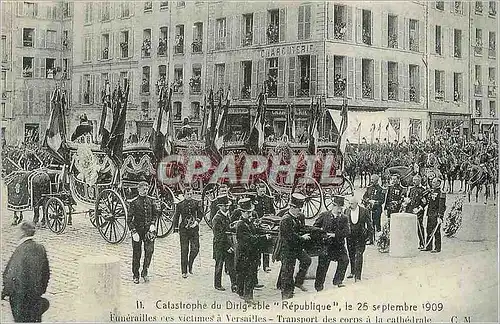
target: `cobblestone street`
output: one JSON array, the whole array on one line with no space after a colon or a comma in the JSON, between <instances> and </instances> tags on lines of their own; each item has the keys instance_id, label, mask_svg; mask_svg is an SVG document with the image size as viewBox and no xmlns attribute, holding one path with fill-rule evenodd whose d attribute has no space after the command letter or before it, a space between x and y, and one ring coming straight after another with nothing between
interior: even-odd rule
<instances>
[{"instance_id":1,"label":"cobblestone street","mask_svg":"<svg viewBox=\"0 0 500 324\"><path fill-rule=\"evenodd\" d=\"M135 307L135 299L154 301L158 299L181 301L193 301L194 299L211 303L215 300L223 302L227 300L239 302L238 296L229 292L220 292L213 288L212 236L210 228L203 223L200 229L200 253L195 262L194 274L186 279L182 279L180 272L180 250L177 233L156 241L154 255L150 271L151 283L136 285L132 283L131 266L131 238L127 237L123 243L115 245L106 243L84 214L74 216L73 225L67 227L63 234L57 235L46 229L39 230L36 235L36 239L45 245L50 260L51 276L46 296L50 300L51 306L42 319L47 322L63 322L76 320L74 311L75 293L78 287L78 262L82 257L90 255L117 255L121 261L121 292L125 309ZM453 238L443 238L443 251L437 254L421 253L415 257L399 259L378 252L374 246L368 246L366 251L363 272L363 281L355 286L357 290L371 291L374 296L381 292L378 278L386 276L401 276L408 271L423 267L429 271L437 264L445 264L450 273L457 273L462 276L461 269L467 266L463 262L464 258L473 263L478 261L491 269L497 269L497 206L488 205L487 216L488 231L484 242L466 242ZM5 207L3 200L1 221L2 243L1 265L2 271L17 243L14 228L10 226L12 215ZM259 272L259 280L266 286L261 290L256 290L254 299L269 302L281 301L280 291L274 288L279 269L279 263L273 263L271 273ZM486 274L481 272L473 274L467 273L468 278L462 278L474 293L474 282L484 282ZM315 294L312 280L307 280L305 285L310 292L296 291L296 298L313 298ZM2 301L0 322L12 322L10 308L7 301ZM499 279L494 275L487 280L486 288L490 289L495 299ZM332 296L338 294L331 288L317 296ZM327 283L331 280L336 263L332 263L327 279ZM348 293L354 284L351 280L346 279L347 287L343 289ZM414 280L424 282L433 281L433 278L421 278L417 276ZM448 195L448 204L451 204L458 195ZM229 289L228 277L223 277L223 285ZM480 299L498 305L498 300L486 299ZM32 220L32 213L25 213L25 218ZM447 285L445 289L453 291L458 288ZM357 189L355 194L360 195L364 190ZM470 301L474 301L474 296L466 296ZM5 197L5 186L1 195ZM434 284L439 284L437 279Z\"/></svg>"}]
</instances>

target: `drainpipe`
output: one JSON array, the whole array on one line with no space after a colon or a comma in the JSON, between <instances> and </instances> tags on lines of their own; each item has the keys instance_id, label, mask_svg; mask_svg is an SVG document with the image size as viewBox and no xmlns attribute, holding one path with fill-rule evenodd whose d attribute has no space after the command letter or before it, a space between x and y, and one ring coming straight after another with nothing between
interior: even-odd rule
<instances>
[{"instance_id":1,"label":"drainpipe","mask_svg":"<svg viewBox=\"0 0 500 324\"><path fill-rule=\"evenodd\" d=\"M427 128L428 128L430 132L432 128L433 129L432 125L431 114L429 110L429 64L428 66L429 60L429 50L428 46L429 30L429 13L428 4L427 2L424 4L425 8L425 59L422 60L425 66L426 79L425 84L426 89L425 102L425 108L427 112L429 117L428 121L429 125ZM426 134L426 140L429 135L430 134Z\"/></svg>"},{"instance_id":2,"label":"drainpipe","mask_svg":"<svg viewBox=\"0 0 500 324\"><path fill-rule=\"evenodd\" d=\"M469 43L468 52L469 50L468 57L468 73L466 73L470 76L467 78L468 100L468 109L470 113L469 122L469 136L472 135L473 125L473 107L472 102L473 104L472 97L473 99L471 88L471 75L472 77L471 62L471 28L472 28L471 23L472 16L471 14L472 6L472 2L468 2L468 21Z\"/></svg>"}]
</instances>

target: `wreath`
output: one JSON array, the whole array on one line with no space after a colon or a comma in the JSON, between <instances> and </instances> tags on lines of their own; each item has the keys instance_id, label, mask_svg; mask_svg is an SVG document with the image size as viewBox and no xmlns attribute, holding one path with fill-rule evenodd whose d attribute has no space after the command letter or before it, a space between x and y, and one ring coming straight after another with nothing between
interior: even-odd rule
<instances>
[{"instance_id":1,"label":"wreath","mask_svg":"<svg viewBox=\"0 0 500 324\"><path fill-rule=\"evenodd\" d=\"M80 180L91 186L97 183L98 176L98 172L100 168L96 157L92 151L90 147L83 145L78 148L75 157L75 167L79 173L76 177Z\"/></svg>"},{"instance_id":2,"label":"wreath","mask_svg":"<svg viewBox=\"0 0 500 324\"><path fill-rule=\"evenodd\" d=\"M377 245L379 252L384 253L385 253L389 252L390 240L390 226L388 221L387 223L385 223L382 229L381 235L379 237L377 241Z\"/></svg>"},{"instance_id":3,"label":"wreath","mask_svg":"<svg viewBox=\"0 0 500 324\"><path fill-rule=\"evenodd\" d=\"M461 197L454 201L448 213L446 214L444 222L443 230L446 237L453 237L458 231L461 228L462 222L463 204L465 197Z\"/></svg>"}]
</instances>

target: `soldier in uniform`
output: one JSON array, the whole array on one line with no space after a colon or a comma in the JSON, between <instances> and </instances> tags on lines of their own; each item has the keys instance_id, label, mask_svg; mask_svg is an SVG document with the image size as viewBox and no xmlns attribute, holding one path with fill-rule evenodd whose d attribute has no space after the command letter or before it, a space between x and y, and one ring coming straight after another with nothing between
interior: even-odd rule
<instances>
[{"instance_id":1,"label":"soldier in uniform","mask_svg":"<svg viewBox=\"0 0 500 324\"><path fill-rule=\"evenodd\" d=\"M225 266L226 270L230 277L232 291L236 292L236 281L234 273L234 252L231 246L226 232L228 232L230 227L230 221L229 206L231 205L231 201L227 197L224 199L220 199L218 202L219 209L212 221L213 227L213 257L215 261L214 284L214 288L221 291L225 291L225 289L221 283L223 266Z\"/></svg>"},{"instance_id":2,"label":"soldier in uniform","mask_svg":"<svg viewBox=\"0 0 500 324\"><path fill-rule=\"evenodd\" d=\"M374 228L376 232L381 232L381 222L382 204L384 203L385 195L383 189L379 184L379 177L377 174L373 174L370 180L370 184L367 189L363 196L362 200L364 205L368 207L371 211L371 215ZM374 237L371 237L371 243L373 244Z\"/></svg>"},{"instance_id":3,"label":"soldier in uniform","mask_svg":"<svg viewBox=\"0 0 500 324\"><path fill-rule=\"evenodd\" d=\"M349 236L350 232L349 224L349 220L342 212L344 205L344 197L335 195L333 201L333 206L331 211L326 211L320 214L316 220L313 226L323 229L328 234L325 240L326 248L324 252L318 256L318 265L316 273L315 288L318 292L323 290L326 276L331 261L337 261L338 263L333 280L333 286L344 287L343 281L349 262L349 260L345 246L345 238Z\"/></svg>"},{"instance_id":4,"label":"soldier in uniform","mask_svg":"<svg viewBox=\"0 0 500 324\"><path fill-rule=\"evenodd\" d=\"M403 206L406 212L416 214L417 216L417 220L419 244L419 249L423 249L425 237L424 236L424 227L423 222L424 214L424 210L427 203L426 199L424 196L425 188L421 184L421 178L418 174L413 177L413 186L408 188L407 195L404 201Z\"/></svg>"},{"instance_id":5,"label":"soldier in uniform","mask_svg":"<svg viewBox=\"0 0 500 324\"><path fill-rule=\"evenodd\" d=\"M303 242L311 239L310 234L306 234L300 235L300 231L304 225L302 220L304 215L300 211L305 201L305 196L299 193L293 193L290 200L289 208L283 216L281 222L278 236L277 249L276 253L281 261L281 269L278 278L278 285L281 290L282 295L282 299L288 299L293 297L294 293L294 287L297 286L300 290L307 291L303 286L306 273L311 263L311 259L303 249ZM294 281L294 275L296 260L299 260L299 270Z\"/></svg>"},{"instance_id":6,"label":"soldier in uniform","mask_svg":"<svg viewBox=\"0 0 500 324\"><path fill-rule=\"evenodd\" d=\"M429 195L429 200L427 212L427 240L426 245L424 251L431 251L431 253L437 253L441 251L441 226L446 207L446 194L440 190L441 180L438 178L434 178L431 183L432 189L431 193ZM432 246L434 241L434 247Z\"/></svg>"},{"instance_id":7,"label":"soldier in uniform","mask_svg":"<svg viewBox=\"0 0 500 324\"><path fill-rule=\"evenodd\" d=\"M240 297L244 299L246 303L253 303L253 292L256 282L256 275L258 264L258 260L260 256L259 247L262 239L270 239L270 234L262 235L257 234L256 229L251 220L254 207L250 198L243 198L238 203L238 209L241 213L241 218L236 225L236 238L235 265L237 285L237 291Z\"/></svg>"},{"instance_id":8,"label":"soldier in uniform","mask_svg":"<svg viewBox=\"0 0 500 324\"><path fill-rule=\"evenodd\" d=\"M150 264L154 250L154 241L156 234L156 223L158 216L158 205L152 198L147 196L149 185L146 181L141 181L138 185L138 193L140 194L131 201L129 210L131 216L128 220L128 226L132 235L132 246L133 250L132 261L132 266L133 280L135 284L139 284L139 274L140 262L142 251L142 246L144 242L144 260L141 275L145 283L149 281L148 274L148 268Z\"/></svg>"},{"instance_id":9,"label":"soldier in uniform","mask_svg":"<svg viewBox=\"0 0 500 324\"><path fill-rule=\"evenodd\" d=\"M266 194L266 186L264 183L260 183L257 188L257 194L254 200L255 210L258 219L259 219L266 215L275 215L275 210L273 200L274 199ZM262 256L262 264L264 272L270 272L271 270L269 266L270 264L270 255L265 253Z\"/></svg>"},{"instance_id":10,"label":"soldier in uniform","mask_svg":"<svg viewBox=\"0 0 500 324\"><path fill-rule=\"evenodd\" d=\"M403 200L405 193L405 189L401 186L399 176L398 174L391 175L390 184L387 190L385 201L385 207L387 215L388 220L390 221L390 217L392 213L396 213L400 211Z\"/></svg>"},{"instance_id":11,"label":"soldier in uniform","mask_svg":"<svg viewBox=\"0 0 500 324\"><path fill-rule=\"evenodd\" d=\"M199 223L201 222L203 215L201 204L193 199L192 194L193 196L192 188L188 186L184 190L184 200L177 204L173 220L174 233L179 233L181 252L181 270L183 279L188 277L188 270L191 275L194 261L198 254L199 250Z\"/></svg>"}]
</instances>

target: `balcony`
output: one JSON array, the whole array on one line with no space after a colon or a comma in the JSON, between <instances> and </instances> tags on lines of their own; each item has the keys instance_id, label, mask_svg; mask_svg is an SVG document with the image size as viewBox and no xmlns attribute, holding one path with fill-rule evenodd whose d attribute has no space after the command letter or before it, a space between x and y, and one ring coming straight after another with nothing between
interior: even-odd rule
<instances>
[{"instance_id":1,"label":"balcony","mask_svg":"<svg viewBox=\"0 0 500 324\"><path fill-rule=\"evenodd\" d=\"M389 81L388 84L388 100L398 100L398 83L393 81Z\"/></svg>"},{"instance_id":2,"label":"balcony","mask_svg":"<svg viewBox=\"0 0 500 324\"><path fill-rule=\"evenodd\" d=\"M270 75L268 79L265 81L265 85L268 97L271 98L276 98L277 96L277 79L274 77Z\"/></svg>"},{"instance_id":3,"label":"balcony","mask_svg":"<svg viewBox=\"0 0 500 324\"><path fill-rule=\"evenodd\" d=\"M483 11L483 5L481 1L476 1L475 6L475 12L478 13L482 13Z\"/></svg>"},{"instance_id":4,"label":"balcony","mask_svg":"<svg viewBox=\"0 0 500 324\"><path fill-rule=\"evenodd\" d=\"M494 4L492 7L490 3L489 10L489 15L492 16L496 16L496 8Z\"/></svg>"},{"instance_id":5,"label":"balcony","mask_svg":"<svg viewBox=\"0 0 500 324\"><path fill-rule=\"evenodd\" d=\"M482 85L480 84L475 84L474 87L474 94L477 96L482 96Z\"/></svg>"},{"instance_id":6,"label":"balcony","mask_svg":"<svg viewBox=\"0 0 500 324\"><path fill-rule=\"evenodd\" d=\"M249 100L251 98L250 85L244 85L242 89L241 90L241 99L245 100Z\"/></svg>"},{"instance_id":7,"label":"balcony","mask_svg":"<svg viewBox=\"0 0 500 324\"><path fill-rule=\"evenodd\" d=\"M454 12L457 14L462 14L462 5L461 1L455 1L454 6Z\"/></svg>"},{"instance_id":8,"label":"balcony","mask_svg":"<svg viewBox=\"0 0 500 324\"><path fill-rule=\"evenodd\" d=\"M121 57L124 58L128 58L129 54L128 53L128 42L122 42L120 43L121 53Z\"/></svg>"},{"instance_id":9,"label":"balcony","mask_svg":"<svg viewBox=\"0 0 500 324\"><path fill-rule=\"evenodd\" d=\"M413 85L410 85L409 93L410 101L411 102L418 102L417 87Z\"/></svg>"},{"instance_id":10,"label":"balcony","mask_svg":"<svg viewBox=\"0 0 500 324\"><path fill-rule=\"evenodd\" d=\"M142 56L145 57L150 57L151 55L151 41L149 39L145 39L143 42L141 49L142 51Z\"/></svg>"},{"instance_id":11,"label":"balcony","mask_svg":"<svg viewBox=\"0 0 500 324\"><path fill-rule=\"evenodd\" d=\"M391 48L397 48L398 46L398 37L396 33L391 33L388 38L388 47Z\"/></svg>"},{"instance_id":12,"label":"balcony","mask_svg":"<svg viewBox=\"0 0 500 324\"><path fill-rule=\"evenodd\" d=\"M141 85L141 93L144 94L149 94L150 92L150 84L148 80L143 80L143 83Z\"/></svg>"},{"instance_id":13,"label":"balcony","mask_svg":"<svg viewBox=\"0 0 500 324\"><path fill-rule=\"evenodd\" d=\"M33 41L30 39L26 39L24 40L23 41L23 46L26 47L33 47Z\"/></svg>"},{"instance_id":14,"label":"balcony","mask_svg":"<svg viewBox=\"0 0 500 324\"><path fill-rule=\"evenodd\" d=\"M337 97L345 97L346 91L345 93L346 87L346 81L347 81L345 77L343 79L341 76L337 75L334 81L334 96Z\"/></svg>"},{"instance_id":15,"label":"balcony","mask_svg":"<svg viewBox=\"0 0 500 324\"><path fill-rule=\"evenodd\" d=\"M338 22L340 23L336 23L334 27L334 38L340 40L346 40L346 31L347 31L346 27L346 23L342 22Z\"/></svg>"},{"instance_id":16,"label":"balcony","mask_svg":"<svg viewBox=\"0 0 500 324\"><path fill-rule=\"evenodd\" d=\"M462 57L462 53L461 48L460 46L454 46L454 57L456 58L460 58Z\"/></svg>"},{"instance_id":17,"label":"balcony","mask_svg":"<svg viewBox=\"0 0 500 324\"><path fill-rule=\"evenodd\" d=\"M173 83L173 92L176 93L182 93L183 91L183 81L180 79L175 79Z\"/></svg>"},{"instance_id":18,"label":"balcony","mask_svg":"<svg viewBox=\"0 0 500 324\"><path fill-rule=\"evenodd\" d=\"M362 96L363 98L372 99L373 97L373 88L372 84L371 84L367 82L363 82L362 85Z\"/></svg>"},{"instance_id":19,"label":"balcony","mask_svg":"<svg viewBox=\"0 0 500 324\"><path fill-rule=\"evenodd\" d=\"M278 25L270 24L267 29L267 34L268 42L269 44L278 43L279 41L279 27Z\"/></svg>"},{"instance_id":20,"label":"balcony","mask_svg":"<svg viewBox=\"0 0 500 324\"><path fill-rule=\"evenodd\" d=\"M454 93L454 102L458 102L462 100L462 95L459 91L455 90Z\"/></svg>"},{"instance_id":21,"label":"balcony","mask_svg":"<svg viewBox=\"0 0 500 324\"><path fill-rule=\"evenodd\" d=\"M494 48L489 48L488 51L488 56L491 58L496 58L496 49Z\"/></svg>"},{"instance_id":22,"label":"balcony","mask_svg":"<svg viewBox=\"0 0 500 324\"><path fill-rule=\"evenodd\" d=\"M190 93L193 94L197 94L201 93L201 78L200 76L196 76L191 78L189 83L190 89Z\"/></svg>"},{"instance_id":23,"label":"balcony","mask_svg":"<svg viewBox=\"0 0 500 324\"><path fill-rule=\"evenodd\" d=\"M161 39L160 37L158 49L158 54L159 56L163 56L167 54L167 44L165 39Z\"/></svg>"},{"instance_id":24,"label":"balcony","mask_svg":"<svg viewBox=\"0 0 500 324\"><path fill-rule=\"evenodd\" d=\"M251 32L247 32L244 36L242 45L244 46L248 46L252 45L253 41L253 33Z\"/></svg>"},{"instance_id":25,"label":"balcony","mask_svg":"<svg viewBox=\"0 0 500 324\"><path fill-rule=\"evenodd\" d=\"M226 44L225 39L220 40L216 41L215 46L215 50L222 50L226 48Z\"/></svg>"},{"instance_id":26,"label":"balcony","mask_svg":"<svg viewBox=\"0 0 500 324\"><path fill-rule=\"evenodd\" d=\"M435 99L438 100L443 101L445 96L444 91L445 90L436 90L435 95Z\"/></svg>"},{"instance_id":27,"label":"balcony","mask_svg":"<svg viewBox=\"0 0 500 324\"><path fill-rule=\"evenodd\" d=\"M193 41L192 46L192 52L195 53L202 53L202 41L201 39L197 39Z\"/></svg>"},{"instance_id":28,"label":"balcony","mask_svg":"<svg viewBox=\"0 0 500 324\"><path fill-rule=\"evenodd\" d=\"M474 48L474 55L478 56L482 56L483 53L482 48L482 44L477 44Z\"/></svg>"},{"instance_id":29,"label":"balcony","mask_svg":"<svg viewBox=\"0 0 500 324\"><path fill-rule=\"evenodd\" d=\"M102 51L101 55L101 59L105 60L109 59L109 51L108 47L105 47Z\"/></svg>"},{"instance_id":30,"label":"balcony","mask_svg":"<svg viewBox=\"0 0 500 324\"><path fill-rule=\"evenodd\" d=\"M489 86L488 87L488 97L491 98L496 98L496 86L492 85L491 85Z\"/></svg>"},{"instance_id":31,"label":"balcony","mask_svg":"<svg viewBox=\"0 0 500 324\"><path fill-rule=\"evenodd\" d=\"M372 44L371 39L371 34L370 30L367 29L369 28L363 28L363 30L362 39L364 44L370 45Z\"/></svg>"},{"instance_id":32,"label":"balcony","mask_svg":"<svg viewBox=\"0 0 500 324\"><path fill-rule=\"evenodd\" d=\"M419 50L419 46L418 42L415 37L410 37L409 40L409 50L417 52Z\"/></svg>"},{"instance_id":33,"label":"balcony","mask_svg":"<svg viewBox=\"0 0 500 324\"><path fill-rule=\"evenodd\" d=\"M177 54L183 54L184 52L184 39L182 35L177 35L175 40L174 53Z\"/></svg>"}]
</instances>

